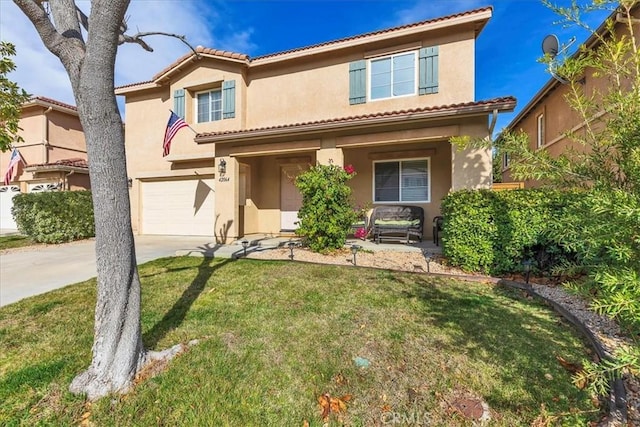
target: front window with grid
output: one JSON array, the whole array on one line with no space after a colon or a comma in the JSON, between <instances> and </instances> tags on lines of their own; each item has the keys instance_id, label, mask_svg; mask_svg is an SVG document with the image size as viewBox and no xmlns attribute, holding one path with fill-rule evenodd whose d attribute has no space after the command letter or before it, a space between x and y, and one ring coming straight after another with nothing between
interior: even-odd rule
<instances>
[{"instance_id":1,"label":"front window with grid","mask_svg":"<svg viewBox=\"0 0 640 427\"><path fill-rule=\"evenodd\" d=\"M416 52L410 52L390 56L378 59L371 60L370 75L370 99L374 100L401 96L412 95L416 93Z\"/></svg>"},{"instance_id":2,"label":"front window with grid","mask_svg":"<svg viewBox=\"0 0 640 427\"><path fill-rule=\"evenodd\" d=\"M429 171L430 163L428 158L426 159L416 159L397 161L374 162L374 202L430 202L430 180Z\"/></svg>"},{"instance_id":3,"label":"front window with grid","mask_svg":"<svg viewBox=\"0 0 640 427\"><path fill-rule=\"evenodd\" d=\"M221 120L222 118L222 92L219 88L211 91L197 93L197 122L200 123Z\"/></svg>"}]
</instances>

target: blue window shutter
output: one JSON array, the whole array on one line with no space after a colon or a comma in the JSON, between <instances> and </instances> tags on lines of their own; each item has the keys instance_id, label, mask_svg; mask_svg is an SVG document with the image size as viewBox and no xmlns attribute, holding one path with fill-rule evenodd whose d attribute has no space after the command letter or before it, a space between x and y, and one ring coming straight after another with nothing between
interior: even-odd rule
<instances>
[{"instance_id":1,"label":"blue window shutter","mask_svg":"<svg viewBox=\"0 0 640 427\"><path fill-rule=\"evenodd\" d=\"M174 108L173 110L175 114L184 119L185 117L185 89L178 89L174 91Z\"/></svg>"},{"instance_id":2,"label":"blue window shutter","mask_svg":"<svg viewBox=\"0 0 640 427\"><path fill-rule=\"evenodd\" d=\"M224 81L222 86L223 90L223 119L234 118L235 116L235 80L231 80L227 81Z\"/></svg>"},{"instance_id":3,"label":"blue window shutter","mask_svg":"<svg viewBox=\"0 0 640 427\"><path fill-rule=\"evenodd\" d=\"M360 60L349 63L349 101L351 105L365 103L366 101L366 60Z\"/></svg>"},{"instance_id":4,"label":"blue window shutter","mask_svg":"<svg viewBox=\"0 0 640 427\"><path fill-rule=\"evenodd\" d=\"M438 46L434 46L420 49L419 56L419 95L438 93Z\"/></svg>"}]
</instances>

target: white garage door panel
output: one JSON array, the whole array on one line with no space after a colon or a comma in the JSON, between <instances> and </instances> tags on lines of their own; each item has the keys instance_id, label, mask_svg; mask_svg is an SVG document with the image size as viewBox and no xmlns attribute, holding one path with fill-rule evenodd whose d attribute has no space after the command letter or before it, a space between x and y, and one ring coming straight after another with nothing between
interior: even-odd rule
<instances>
[{"instance_id":1,"label":"white garage door panel","mask_svg":"<svg viewBox=\"0 0 640 427\"><path fill-rule=\"evenodd\" d=\"M13 218L11 211L13 204L12 200L14 196L20 193L18 186L4 186L0 188L0 229L15 230L18 228Z\"/></svg>"},{"instance_id":2,"label":"white garage door panel","mask_svg":"<svg viewBox=\"0 0 640 427\"><path fill-rule=\"evenodd\" d=\"M210 179L148 182L143 182L141 186L142 194L142 234L179 235L205 235L210 236L214 235L215 211L215 201L213 189L214 179Z\"/></svg>"}]
</instances>

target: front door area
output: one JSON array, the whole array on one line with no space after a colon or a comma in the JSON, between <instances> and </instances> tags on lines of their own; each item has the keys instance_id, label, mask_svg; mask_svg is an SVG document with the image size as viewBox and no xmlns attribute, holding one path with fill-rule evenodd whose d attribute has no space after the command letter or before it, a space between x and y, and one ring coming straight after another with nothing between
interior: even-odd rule
<instances>
[{"instance_id":1,"label":"front door area","mask_svg":"<svg viewBox=\"0 0 640 427\"><path fill-rule=\"evenodd\" d=\"M300 165L289 165L281 166L280 185L281 231L292 231L298 228L298 212L302 204L302 196L294 182L296 176L304 170Z\"/></svg>"}]
</instances>

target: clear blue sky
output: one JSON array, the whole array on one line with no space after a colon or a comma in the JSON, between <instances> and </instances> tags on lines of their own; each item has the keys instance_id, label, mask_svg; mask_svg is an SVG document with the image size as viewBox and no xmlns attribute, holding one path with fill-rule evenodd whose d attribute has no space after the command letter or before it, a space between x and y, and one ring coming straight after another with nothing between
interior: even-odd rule
<instances>
[{"instance_id":1,"label":"clear blue sky","mask_svg":"<svg viewBox=\"0 0 640 427\"><path fill-rule=\"evenodd\" d=\"M501 115L495 130L501 130L550 78L543 64L536 62L541 56L541 42L545 35L555 33L563 43L576 35L577 41L568 52L572 53L589 34L575 27L567 28L553 24L560 19L538 0L334 0L330 1L270 0L237 0L233 1L203 0L133 0L128 11L130 31L165 31L186 35L191 44L223 49L257 56L328 41L487 6L493 6L493 17L477 40L476 75L476 101L511 95L518 99L516 113ZM32 94L50 97L65 102L74 103L68 79L57 59L45 49L32 26L10 0L0 0L0 39L16 43L18 54L15 60L19 68L10 77ZM156 73L188 51L187 47L177 40L164 37L155 37L147 39L156 51L149 54L136 45L125 45L120 48L116 69L116 85L148 80ZM609 13L601 12L586 19L596 28ZM77 1L82 10L89 11L89 1ZM568 6L571 0L555 0L556 4Z\"/></svg>"}]
</instances>

